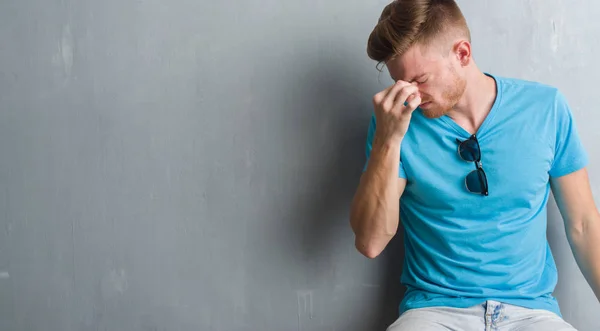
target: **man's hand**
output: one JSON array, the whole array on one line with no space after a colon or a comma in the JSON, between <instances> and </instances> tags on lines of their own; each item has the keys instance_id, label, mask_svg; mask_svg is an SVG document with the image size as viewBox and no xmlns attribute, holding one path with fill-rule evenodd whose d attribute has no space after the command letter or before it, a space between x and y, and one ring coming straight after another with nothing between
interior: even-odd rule
<instances>
[{"instance_id":1,"label":"man's hand","mask_svg":"<svg viewBox=\"0 0 600 331\"><path fill-rule=\"evenodd\" d=\"M373 99L377 124L376 134L384 141L398 141L402 139L406 133L408 129L412 113L421 103L421 98L417 86L403 81L397 81L395 84L376 94Z\"/></svg>"}]
</instances>

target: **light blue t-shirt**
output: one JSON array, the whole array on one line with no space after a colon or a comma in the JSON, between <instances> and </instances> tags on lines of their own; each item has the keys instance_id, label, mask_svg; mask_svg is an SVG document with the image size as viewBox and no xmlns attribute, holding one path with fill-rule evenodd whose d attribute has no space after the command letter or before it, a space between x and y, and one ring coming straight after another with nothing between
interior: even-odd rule
<instances>
[{"instance_id":1,"label":"light blue t-shirt","mask_svg":"<svg viewBox=\"0 0 600 331\"><path fill-rule=\"evenodd\" d=\"M456 139L467 140L471 135L447 116L435 119L426 118L418 108L413 114L410 126L401 146L399 176L408 180L400 202L400 217L405 230L404 238L405 256L401 281L408 288L400 306L401 313L409 309L433 306L468 307L490 300L537 309L545 309L561 315L556 299L552 296L557 280L557 269L546 237L547 217L546 208L550 190L549 178L562 176L587 166L588 158L578 135L574 119L566 99L556 88L534 82L488 75L496 80L497 97L489 114L476 134L481 150L482 165L488 178L489 196L471 193L466 189L465 176L476 168L473 162L465 162L458 156ZM369 128L366 152L368 162L376 126L374 114Z\"/></svg>"}]
</instances>

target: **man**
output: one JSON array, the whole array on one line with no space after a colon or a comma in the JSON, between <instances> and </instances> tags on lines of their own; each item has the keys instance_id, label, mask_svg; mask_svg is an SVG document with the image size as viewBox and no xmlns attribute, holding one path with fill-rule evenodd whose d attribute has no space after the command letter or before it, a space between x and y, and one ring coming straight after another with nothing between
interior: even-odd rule
<instances>
[{"instance_id":1,"label":"man","mask_svg":"<svg viewBox=\"0 0 600 331\"><path fill-rule=\"evenodd\" d=\"M481 72L473 61L469 29L460 10L454 0L397 0L386 7L368 42L368 56L385 65L396 83L374 96L374 113L368 133L367 162L352 204L350 222L356 237L356 248L366 256L373 259L380 254L397 231L400 218L404 227L405 260L402 281L407 290L400 306L400 316L388 331L420 330L575 330L562 317L558 304L552 294L557 281L557 270L546 236L546 208L550 190L554 193L565 223L567 236L578 265L596 295L600 299L600 215L594 203L586 170L588 161L566 98L556 88L538 83L500 77Z\"/></svg>"}]
</instances>

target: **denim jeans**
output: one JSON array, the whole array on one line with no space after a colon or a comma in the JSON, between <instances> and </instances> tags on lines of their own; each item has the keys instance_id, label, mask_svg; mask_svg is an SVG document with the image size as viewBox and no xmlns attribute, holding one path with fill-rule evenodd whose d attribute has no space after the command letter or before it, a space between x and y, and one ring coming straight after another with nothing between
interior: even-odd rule
<instances>
[{"instance_id":1,"label":"denim jeans","mask_svg":"<svg viewBox=\"0 0 600 331\"><path fill-rule=\"evenodd\" d=\"M403 313L386 331L390 331L498 331L577 331L570 324L554 313L546 310L525 308L489 300L482 304L467 308L435 307L411 309Z\"/></svg>"}]
</instances>

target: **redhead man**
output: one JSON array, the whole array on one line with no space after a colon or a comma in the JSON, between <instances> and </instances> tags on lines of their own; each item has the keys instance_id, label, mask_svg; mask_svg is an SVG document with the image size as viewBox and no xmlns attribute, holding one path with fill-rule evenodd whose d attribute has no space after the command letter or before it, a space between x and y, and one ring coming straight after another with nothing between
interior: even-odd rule
<instances>
[{"instance_id":1,"label":"redhead man","mask_svg":"<svg viewBox=\"0 0 600 331\"><path fill-rule=\"evenodd\" d=\"M373 97L374 113L369 127L366 148L367 162L352 203L350 221L358 251L370 258L377 257L396 233L400 220L404 228L405 259L401 282L408 288L400 306L400 316L388 331L479 330L576 330L562 318L557 300L552 296L557 280L556 266L546 235L547 220L546 209L550 191L554 193L565 224L567 236L577 263L596 296L600 298L600 216L594 202L586 169L588 157L582 144L567 99L557 88L539 83L503 77L480 71L473 58L469 28L457 4L452 0L397 0L386 6L368 41L368 56L386 67L395 83Z\"/></svg>"}]
</instances>

